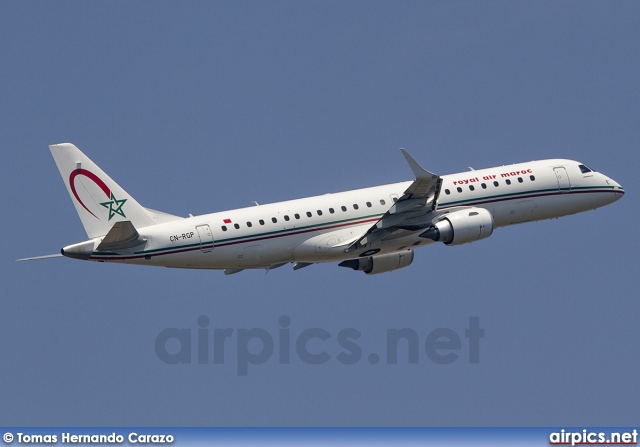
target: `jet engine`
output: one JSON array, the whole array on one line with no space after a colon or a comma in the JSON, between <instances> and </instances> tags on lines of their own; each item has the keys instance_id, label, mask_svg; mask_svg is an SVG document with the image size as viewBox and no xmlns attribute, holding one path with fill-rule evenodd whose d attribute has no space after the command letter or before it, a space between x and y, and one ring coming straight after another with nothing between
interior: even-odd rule
<instances>
[{"instance_id":1,"label":"jet engine","mask_svg":"<svg viewBox=\"0 0 640 447\"><path fill-rule=\"evenodd\" d=\"M492 234L494 222L492 214L484 208L468 208L444 215L443 219L435 223L419 236L438 242L442 242L447 245L458 245L472 242L486 238Z\"/></svg>"},{"instance_id":2,"label":"jet engine","mask_svg":"<svg viewBox=\"0 0 640 447\"><path fill-rule=\"evenodd\" d=\"M363 271L367 274L377 274L395 270L409 266L412 262L414 257L414 251L410 249L397 252L389 253L380 255L370 256L344 261L339 264L339 266L352 268L354 270L359 270Z\"/></svg>"}]
</instances>

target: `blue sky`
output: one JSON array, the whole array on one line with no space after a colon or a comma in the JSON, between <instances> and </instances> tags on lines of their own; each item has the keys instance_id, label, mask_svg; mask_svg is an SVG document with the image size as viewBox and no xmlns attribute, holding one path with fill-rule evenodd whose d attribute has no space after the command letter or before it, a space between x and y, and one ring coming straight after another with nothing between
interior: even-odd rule
<instances>
[{"instance_id":1,"label":"blue sky","mask_svg":"<svg viewBox=\"0 0 640 447\"><path fill-rule=\"evenodd\" d=\"M0 128L3 146L1 231L5 242L0 306L1 422L5 425L426 426L629 425L638 423L638 231L638 146L640 142L640 5L630 2L351 2L4 2L0 4ZM405 146L426 169L441 174L544 158L573 158L616 179L627 190L624 199L606 208L556 220L499 229L487 240L459 247L433 246L419 250L410 268L372 277L327 263L294 272L290 267L225 276L220 272L159 269L80 262L68 258L17 264L14 259L58 252L61 246L84 240L85 234L46 145L72 141L145 206L184 216L412 179L412 173L397 148ZM308 365L292 354L290 364L280 364L277 353L260 365L250 365L247 376L237 376L237 334L244 329L261 328L278 341L283 316L289 317L292 340L309 327L330 332L330 340L310 346L333 356L325 365ZM401 351L398 364L369 363L369 353L384 355L387 329L408 328L418 333L422 347L431 331L445 327L459 334L463 343L458 360L448 366L433 363L421 348L418 364L410 364ZM224 364L197 364L198 317L207 316L210 335L217 327L234 329ZM159 359L154 348L158 335L168 328L191 330L194 356L191 364L168 365ZM359 330L362 359L351 366L337 362L339 332L347 327ZM483 330L479 364L470 364L464 332L471 317L478 317Z\"/></svg>"}]
</instances>

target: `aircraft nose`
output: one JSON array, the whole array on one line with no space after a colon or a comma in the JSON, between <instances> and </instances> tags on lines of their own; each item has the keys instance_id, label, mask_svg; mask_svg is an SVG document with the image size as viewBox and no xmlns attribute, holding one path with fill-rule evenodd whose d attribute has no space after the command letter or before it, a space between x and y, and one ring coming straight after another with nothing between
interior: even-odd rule
<instances>
[{"instance_id":1,"label":"aircraft nose","mask_svg":"<svg viewBox=\"0 0 640 447\"><path fill-rule=\"evenodd\" d=\"M623 196L625 192L623 187L617 182L611 178L607 178L606 181L607 184L612 187L612 189L615 194L615 200L617 200Z\"/></svg>"}]
</instances>

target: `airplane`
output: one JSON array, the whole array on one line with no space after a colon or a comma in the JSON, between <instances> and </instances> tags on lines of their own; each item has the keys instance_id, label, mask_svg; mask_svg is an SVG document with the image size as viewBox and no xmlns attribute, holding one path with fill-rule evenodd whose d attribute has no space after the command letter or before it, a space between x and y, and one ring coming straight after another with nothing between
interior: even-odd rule
<instances>
[{"instance_id":1,"label":"airplane","mask_svg":"<svg viewBox=\"0 0 640 447\"><path fill-rule=\"evenodd\" d=\"M290 263L298 270L316 263L329 262L371 275L408 267L414 261L414 248L439 242L452 247L488 238L495 228L559 217L595 209L617 201L624 195L624 190L617 182L579 162L565 159L548 159L439 176L423 169L406 150L400 149L415 176L415 180L250 207L196 216L181 217L143 207L73 144L61 143L49 147L89 239L63 248L61 254L21 259L26 260L63 256L82 260L179 268L223 270L226 275L249 269L274 269Z\"/></svg>"}]
</instances>

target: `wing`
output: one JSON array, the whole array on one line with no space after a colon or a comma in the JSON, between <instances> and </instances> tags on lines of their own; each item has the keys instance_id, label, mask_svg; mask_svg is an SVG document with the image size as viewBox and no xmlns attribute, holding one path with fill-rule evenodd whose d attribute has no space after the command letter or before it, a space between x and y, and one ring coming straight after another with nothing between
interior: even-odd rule
<instances>
[{"instance_id":1,"label":"wing","mask_svg":"<svg viewBox=\"0 0 640 447\"><path fill-rule=\"evenodd\" d=\"M412 170L416 178L403 194L379 220L363 235L352 242L346 250L348 252L360 249L366 245L387 237L398 236L423 229L429 226L431 221L430 215L436 208L442 182L441 177L426 170L419 165L407 151L400 149Z\"/></svg>"}]
</instances>

